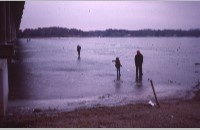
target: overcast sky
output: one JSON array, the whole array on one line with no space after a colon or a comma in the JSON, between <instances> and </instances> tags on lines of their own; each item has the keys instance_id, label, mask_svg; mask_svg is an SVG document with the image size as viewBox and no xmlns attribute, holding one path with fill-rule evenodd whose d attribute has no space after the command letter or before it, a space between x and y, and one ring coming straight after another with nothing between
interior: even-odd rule
<instances>
[{"instance_id":1,"label":"overcast sky","mask_svg":"<svg viewBox=\"0 0 200 130\"><path fill-rule=\"evenodd\" d=\"M46 27L55 26L80 29L85 31L92 30L104 30L109 28L118 29L138 30L139 29L185 29L200 28L200 1L193 2L189 1L126 1L26 1L21 22L20 29L31 28Z\"/></svg>"}]
</instances>

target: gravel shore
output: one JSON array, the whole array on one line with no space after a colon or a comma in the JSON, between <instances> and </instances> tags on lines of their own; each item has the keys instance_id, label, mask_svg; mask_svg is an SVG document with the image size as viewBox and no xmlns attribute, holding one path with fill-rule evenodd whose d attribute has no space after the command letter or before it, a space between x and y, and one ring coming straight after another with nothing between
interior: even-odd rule
<instances>
[{"instance_id":1,"label":"gravel shore","mask_svg":"<svg viewBox=\"0 0 200 130\"><path fill-rule=\"evenodd\" d=\"M160 108L154 107L148 104L131 104L123 106L109 107L101 107L86 109L78 109L71 112L56 112L54 113L38 112L27 115L18 115L18 114L2 117L0 119L0 127L3 128L58 128L56 127L63 128L123 128L168 128L184 128L188 127L193 128L200 128L200 91L197 91L195 97L189 100L169 101L160 101Z\"/></svg>"}]
</instances>

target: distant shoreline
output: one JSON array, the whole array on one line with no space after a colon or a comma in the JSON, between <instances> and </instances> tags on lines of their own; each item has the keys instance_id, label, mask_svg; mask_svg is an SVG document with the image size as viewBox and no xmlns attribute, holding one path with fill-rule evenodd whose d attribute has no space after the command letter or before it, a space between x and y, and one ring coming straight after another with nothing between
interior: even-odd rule
<instances>
[{"instance_id":1,"label":"distant shoreline","mask_svg":"<svg viewBox=\"0 0 200 130\"><path fill-rule=\"evenodd\" d=\"M29 38L34 39L50 39L48 38L55 39L61 39L64 38L62 39L69 38L200 38L200 37L191 37L187 36L183 37L163 37L165 36L161 37L155 37L148 36L144 37L22 37L17 39L31 39Z\"/></svg>"},{"instance_id":2,"label":"distant shoreline","mask_svg":"<svg viewBox=\"0 0 200 130\"><path fill-rule=\"evenodd\" d=\"M72 29L57 27L49 27L45 28L30 29L20 30L17 37L22 38L49 37L200 37L200 29L181 30L181 29L174 30L172 29L156 30L152 29L134 30L115 29L98 30L92 31L84 31L77 29Z\"/></svg>"}]
</instances>

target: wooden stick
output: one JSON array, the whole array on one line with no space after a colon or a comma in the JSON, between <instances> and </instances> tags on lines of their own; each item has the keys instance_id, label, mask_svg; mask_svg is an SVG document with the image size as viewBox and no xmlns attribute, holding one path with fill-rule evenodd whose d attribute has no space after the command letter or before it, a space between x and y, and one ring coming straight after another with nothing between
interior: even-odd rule
<instances>
[{"instance_id":1,"label":"wooden stick","mask_svg":"<svg viewBox=\"0 0 200 130\"><path fill-rule=\"evenodd\" d=\"M156 101L157 104L159 109L160 106L158 102L156 94L154 89L153 82L154 81L150 80L153 91Z\"/></svg>"}]
</instances>

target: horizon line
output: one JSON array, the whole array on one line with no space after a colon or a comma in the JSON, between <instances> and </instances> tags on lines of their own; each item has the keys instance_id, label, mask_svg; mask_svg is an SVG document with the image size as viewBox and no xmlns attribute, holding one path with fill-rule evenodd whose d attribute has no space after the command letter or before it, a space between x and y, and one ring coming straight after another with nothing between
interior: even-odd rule
<instances>
[{"instance_id":1,"label":"horizon line","mask_svg":"<svg viewBox=\"0 0 200 130\"><path fill-rule=\"evenodd\" d=\"M70 28L58 26L50 26L48 27L42 27L30 28L20 29L18 30L22 30L22 32L27 29L33 29L33 30L41 28L55 28L53 27L57 28L70 29L74 29L79 30L85 32L99 31L114 30L119 30L134 31L149 30L157 30L155 31L162 30L160 31L167 30L178 30L185 31L196 30L200 30L200 28L197 28L183 29L178 28L180 29L154 29L150 28L136 29L132 30L128 29L124 29L110 28L104 29L100 30L102 29L90 30L84 30L76 28L72 27L74 28Z\"/></svg>"}]
</instances>

